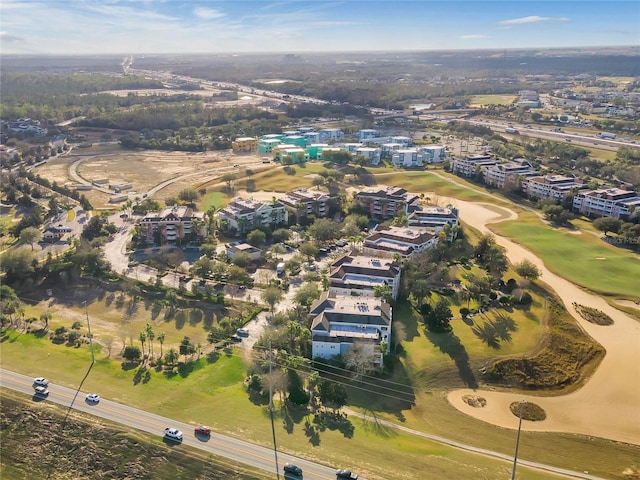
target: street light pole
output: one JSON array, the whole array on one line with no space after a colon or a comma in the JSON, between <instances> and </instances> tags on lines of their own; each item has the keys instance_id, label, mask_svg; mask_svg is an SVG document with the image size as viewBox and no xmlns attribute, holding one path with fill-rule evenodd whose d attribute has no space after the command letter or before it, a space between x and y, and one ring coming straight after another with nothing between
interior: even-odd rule
<instances>
[{"instance_id":1,"label":"street light pole","mask_svg":"<svg viewBox=\"0 0 640 480\"><path fill-rule=\"evenodd\" d=\"M514 457L513 463L511 480L515 480L516 469L518 452L520 437L521 430L522 420L523 409L526 402L525 400L522 400L520 405L519 420L517 435L515 452Z\"/></svg>"},{"instance_id":2,"label":"street light pole","mask_svg":"<svg viewBox=\"0 0 640 480\"><path fill-rule=\"evenodd\" d=\"M276 439L274 420L273 414L272 377L271 373L272 363L272 355L271 340L269 340L269 407L271 423L273 440L274 448L274 453L276 469L277 479L280 480L279 470Z\"/></svg>"}]
</instances>

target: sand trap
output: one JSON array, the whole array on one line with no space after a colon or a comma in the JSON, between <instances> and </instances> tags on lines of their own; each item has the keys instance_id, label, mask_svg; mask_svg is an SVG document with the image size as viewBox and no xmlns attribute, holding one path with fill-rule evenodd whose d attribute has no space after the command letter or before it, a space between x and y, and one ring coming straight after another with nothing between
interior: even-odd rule
<instances>
[{"instance_id":1,"label":"sand trap","mask_svg":"<svg viewBox=\"0 0 640 480\"><path fill-rule=\"evenodd\" d=\"M505 248L509 259L513 263L528 259L538 266L542 273L541 279L553 288L582 328L605 348L607 353L597 370L581 389L568 395L555 397L537 397L527 394L464 389L452 391L448 396L450 403L461 411L486 422L508 428L517 428L518 421L508 409L512 401L529 400L537 404L546 411L547 419L540 422L523 422L523 430L565 432L596 436L640 445L640 323L610 305L602 298L584 291L573 284L548 270L540 259L523 247L505 238L496 235L496 242ZM488 224L503 216L476 204L453 199L460 210L461 220L484 233L489 233ZM596 308L608 314L616 323L605 328L588 322L580 317L572 306L572 302ZM480 395L488 401L484 408L473 408L462 400L465 395ZM516 213L512 212L511 218L517 218Z\"/></svg>"},{"instance_id":2,"label":"sand trap","mask_svg":"<svg viewBox=\"0 0 640 480\"><path fill-rule=\"evenodd\" d=\"M606 260L606 257L595 257L596 260Z\"/></svg>"}]
</instances>

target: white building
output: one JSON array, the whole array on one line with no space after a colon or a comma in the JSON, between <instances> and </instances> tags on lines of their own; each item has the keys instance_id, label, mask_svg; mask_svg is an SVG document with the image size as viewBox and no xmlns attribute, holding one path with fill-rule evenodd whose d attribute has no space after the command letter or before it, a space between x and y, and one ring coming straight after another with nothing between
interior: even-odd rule
<instances>
[{"instance_id":1,"label":"white building","mask_svg":"<svg viewBox=\"0 0 640 480\"><path fill-rule=\"evenodd\" d=\"M478 172L490 166L498 164L498 161L490 155L483 155L471 154L461 158L453 158L451 161L451 169L452 173L465 177L470 177L475 176Z\"/></svg>"},{"instance_id":2,"label":"white building","mask_svg":"<svg viewBox=\"0 0 640 480\"><path fill-rule=\"evenodd\" d=\"M395 167L412 168L419 168L424 166L423 154L416 149L400 149L394 152L393 151L391 158L392 162Z\"/></svg>"},{"instance_id":3,"label":"white building","mask_svg":"<svg viewBox=\"0 0 640 480\"><path fill-rule=\"evenodd\" d=\"M379 137L380 136L380 132L376 130L372 129L361 129L358 133L358 139L360 142L364 142L370 139Z\"/></svg>"},{"instance_id":4,"label":"white building","mask_svg":"<svg viewBox=\"0 0 640 480\"><path fill-rule=\"evenodd\" d=\"M522 189L529 198L538 199L554 199L558 201L563 201L570 196L577 190L587 188L584 184L577 182L577 178L573 176L555 175L546 175L542 176L534 176L526 178L522 182Z\"/></svg>"},{"instance_id":5,"label":"white building","mask_svg":"<svg viewBox=\"0 0 640 480\"><path fill-rule=\"evenodd\" d=\"M355 151L355 156L362 156L368 159L371 165L379 165L381 158L381 149L372 147L367 147L359 146Z\"/></svg>"},{"instance_id":6,"label":"white building","mask_svg":"<svg viewBox=\"0 0 640 480\"><path fill-rule=\"evenodd\" d=\"M340 141L344 138L344 134L342 130L333 128L334 129L322 129L319 131L320 135L319 143L333 141L335 142Z\"/></svg>"},{"instance_id":7,"label":"white building","mask_svg":"<svg viewBox=\"0 0 640 480\"><path fill-rule=\"evenodd\" d=\"M408 258L415 253L433 248L438 244L439 237L433 233L427 228L417 227L387 226L389 227L381 227L371 233L364 239L363 253L366 255L388 258L393 258L396 253L403 258Z\"/></svg>"},{"instance_id":8,"label":"white building","mask_svg":"<svg viewBox=\"0 0 640 480\"><path fill-rule=\"evenodd\" d=\"M262 251L256 247L244 242L234 242L226 245L226 254L229 259L233 259L236 254L241 253L245 253L249 255L252 260L256 260L260 259Z\"/></svg>"},{"instance_id":9,"label":"white building","mask_svg":"<svg viewBox=\"0 0 640 480\"><path fill-rule=\"evenodd\" d=\"M365 353L371 356L372 363L377 366L381 366L384 354L388 352L391 338L392 308L380 298L360 296L342 296L330 291L325 293L310 307L312 343L312 354L314 358L329 358L346 353L355 346L363 349Z\"/></svg>"},{"instance_id":10,"label":"white building","mask_svg":"<svg viewBox=\"0 0 640 480\"><path fill-rule=\"evenodd\" d=\"M635 191L625 190L617 188L611 188L607 189L599 189L580 192L573 198L573 210L588 216L605 216L618 218L631 215L640 211L640 197Z\"/></svg>"},{"instance_id":11,"label":"white building","mask_svg":"<svg viewBox=\"0 0 640 480\"><path fill-rule=\"evenodd\" d=\"M362 256L345 255L332 263L329 270L329 279L331 288L348 289L355 291L365 290L373 291L375 286L389 285L393 299L397 299L400 287L401 270L400 265L391 259L378 258Z\"/></svg>"},{"instance_id":12,"label":"white building","mask_svg":"<svg viewBox=\"0 0 640 480\"><path fill-rule=\"evenodd\" d=\"M186 206L168 206L159 212L148 212L140 222L140 235L146 237L147 242L154 243L154 233L159 232L161 242L172 242L180 240L193 232L201 238L207 237L207 230L204 212L197 212ZM124 195L126 201L128 196ZM194 224L198 226L195 229Z\"/></svg>"},{"instance_id":13,"label":"white building","mask_svg":"<svg viewBox=\"0 0 640 480\"><path fill-rule=\"evenodd\" d=\"M302 188L298 188L285 194L280 200L281 203L295 210L299 215L314 215L317 217L325 217L328 212L328 203L331 197L326 192L315 190L310 190Z\"/></svg>"},{"instance_id":14,"label":"white building","mask_svg":"<svg viewBox=\"0 0 640 480\"><path fill-rule=\"evenodd\" d=\"M425 228L433 233L438 233L442 231L448 231L447 240L450 241L454 239L458 230L454 227L459 227L459 214L458 210L452 207L425 206L412 210L408 217L408 225L412 226Z\"/></svg>"},{"instance_id":15,"label":"white building","mask_svg":"<svg viewBox=\"0 0 640 480\"><path fill-rule=\"evenodd\" d=\"M532 165L526 161L520 162L505 162L487 166L483 171L483 176L485 184L502 189L509 185L518 186L520 177L528 177L540 174L534 170L533 171Z\"/></svg>"},{"instance_id":16,"label":"white building","mask_svg":"<svg viewBox=\"0 0 640 480\"><path fill-rule=\"evenodd\" d=\"M424 163L430 164L435 163L441 163L445 161L448 155L445 147L441 145L429 145L425 146L419 146L418 151L422 153Z\"/></svg>"},{"instance_id":17,"label":"white building","mask_svg":"<svg viewBox=\"0 0 640 480\"><path fill-rule=\"evenodd\" d=\"M287 212L285 206L278 201L269 203L255 200L251 198L246 198L236 197L225 207L220 209L216 214L218 220L219 228L223 231L233 233L239 236L244 235L257 228L268 228L273 229L287 224Z\"/></svg>"}]
</instances>

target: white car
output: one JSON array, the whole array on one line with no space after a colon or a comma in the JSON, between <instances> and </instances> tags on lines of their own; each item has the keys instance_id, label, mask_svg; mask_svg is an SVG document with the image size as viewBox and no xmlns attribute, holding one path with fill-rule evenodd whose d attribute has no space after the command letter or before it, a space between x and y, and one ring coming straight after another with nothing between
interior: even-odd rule
<instances>
[{"instance_id":1,"label":"white car","mask_svg":"<svg viewBox=\"0 0 640 480\"><path fill-rule=\"evenodd\" d=\"M169 438L176 441L182 441L183 439L183 433L179 430L175 428L171 428L167 427L166 429L165 427L164 433L165 437Z\"/></svg>"},{"instance_id":2,"label":"white car","mask_svg":"<svg viewBox=\"0 0 640 480\"><path fill-rule=\"evenodd\" d=\"M49 383L49 382L50 381L43 377L37 377L33 379L33 384L38 386L42 386L46 387Z\"/></svg>"},{"instance_id":3,"label":"white car","mask_svg":"<svg viewBox=\"0 0 640 480\"><path fill-rule=\"evenodd\" d=\"M35 395L45 397L49 395L49 391L48 391L47 387L39 385L34 387L35 393Z\"/></svg>"},{"instance_id":4,"label":"white car","mask_svg":"<svg viewBox=\"0 0 640 480\"><path fill-rule=\"evenodd\" d=\"M88 402L95 403L99 403L100 401L100 396L97 394L89 394L85 397Z\"/></svg>"}]
</instances>

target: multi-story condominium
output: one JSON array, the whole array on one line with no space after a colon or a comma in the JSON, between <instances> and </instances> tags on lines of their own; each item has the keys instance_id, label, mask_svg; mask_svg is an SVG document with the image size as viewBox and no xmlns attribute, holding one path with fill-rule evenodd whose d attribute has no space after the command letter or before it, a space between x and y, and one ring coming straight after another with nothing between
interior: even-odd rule
<instances>
[{"instance_id":1,"label":"multi-story condominium","mask_svg":"<svg viewBox=\"0 0 640 480\"><path fill-rule=\"evenodd\" d=\"M388 187L376 187L363 190L357 193L354 200L359 203L367 209L370 218L378 220L384 220L393 218L401 213L408 214L411 207L419 205L419 197L406 191L404 188L390 186Z\"/></svg>"},{"instance_id":2,"label":"multi-story condominium","mask_svg":"<svg viewBox=\"0 0 640 480\"><path fill-rule=\"evenodd\" d=\"M305 132L301 133L301 137L302 136L306 139L307 143L307 145L320 143L320 132L314 131L307 131L309 132Z\"/></svg>"},{"instance_id":3,"label":"multi-story condominium","mask_svg":"<svg viewBox=\"0 0 640 480\"><path fill-rule=\"evenodd\" d=\"M345 255L331 264L329 278L330 286L337 289L362 290L368 290L373 291L375 286L389 285L391 292L392 299L397 299L400 287L401 267L393 259L362 256Z\"/></svg>"},{"instance_id":4,"label":"multi-story condominium","mask_svg":"<svg viewBox=\"0 0 640 480\"><path fill-rule=\"evenodd\" d=\"M459 227L458 209L450 207L424 206L412 210L408 216L408 225L425 228L430 231L438 233L442 231L447 231L447 240L450 241L454 239L457 233L457 229L453 227Z\"/></svg>"},{"instance_id":5,"label":"multi-story condominium","mask_svg":"<svg viewBox=\"0 0 640 480\"><path fill-rule=\"evenodd\" d=\"M526 161L519 162L513 161L488 166L484 168L483 172L484 184L502 189L511 186L511 188L521 188L520 183L520 178L540 175L532 167L530 163Z\"/></svg>"},{"instance_id":6,"label":"multi-story condominium","mask_svg":"<svg viewBox=\"0 0 640 480\"><path fill-rule=\"evenodd\" d=\"M318 158L321 154L322 150L326 148L330 148L329 144L323 143L315 143L317 144L312 144L306 147L307 154L309 155L309 158L314 160Z\"/></svg>"},{"instance_id":7,"label":"multi-story condominium","mask_svg":"<svg viewBox=\"0 0 640 480\"><path fill-rule=\"evenodd\" d=\"M372 147L367 147L361 146L355 149L354 155L358 156L362 156L368 159L371 165L377 165L380 163L381 155L381 149Z\"/></svg>"},{"instance_id":8,"label":"multi-story condominium","mask_svg":"<svg viewBox=\"0 0 640 480\"><path fill-rule=\"evenodd\" d=\"M308 143L307 139L303 136L295 134L293 135L287 135L282 138L282 142L283 144L292 145L299 147L305 147Z\"/></svg>"},{"instance_id":9,"label":"multi-story condominium","mask_svg":"<svg viewBox=\"0 0 640 480\"><path fill-rule=\"evenodd\" d=\"M289 192L280 198L280 202L295 211L297 217L313 215L317 217L324 217L328 214L329 208L329 202L331 198L327 193L316 190L308 190L303 188L299 188Z\"/></svg>"},{"instance_id":10,"label":"multi-story condominium","mask_svg":"<svg viewBox=\"0 0 640 480\"><path fill-rule=\"evenodd\" d=\"M395 167L414 168L424 167L424 162L422 153L415 149L400 149L393 152L391 158L392 162Z\"/></svg>"},{"instance_id":11,"label":"multi-story condominium","mask_svg":"<svg viewBox=\"0 0 640 480\"><path fill-rule=\"evenodd\" d=\"M233 233L239 236L244 235L257 228L268 228L273 229L287 224L288 218L286 208L283 204L278 201L272 202L264 202L255 200L251 198L246 198L236 197L230 201L226 207L220 209L216 214L218 221L219 228L223 231Z\"/></svg>"},{"instance_id":12,"label":"multi-story condominium","mask_svg":"<svg viewBox=\"0 0 640 480\"><path fill-rule=\"evenodd\" d=\"M441 145L429 145L425 146L419 146L418 151L422 153L424 163L430 164L435 163L441 163L445 161L448 155L445 147Z\"/></svg>"},{"instance_id":13,"label":"multi-story condominium","mask_svg":"<svg viewBox=\"0 0 640 480\"><path fill-rule=\"evenodd\" d=\"M272 136L269 138L264 138L268 136L264 136L258 141L257 146L257 152L260 154L271 154L276 148L282 144L280 137L276 138Z\"/></svg>"},{"instance_id":14,"label":"multi-story condominium","mask_svg":"<svg viewBox=\"0 0 640 480\"><path fill-rule=\"evenodd\" d=\"M333 154L338 152L342 152L347 151L343 148L339 147L323 147L318 150L317 160L327 160L331 161L333 158Z\"/></svg>"},{"instance_id":15,"label":"multi-story condominium","mask_svg":"<svg viewBox=\"0 0 640 480\"><path fill-rule=\"evenodd\" d=\"M358 131L358 140L361 142L365 142L370 139L374 138L378 138L380 136L380 132L376 130L372 129L363 129Z\"/></svg>"},{"instance_id":16,"label":"multi-story condominium","mask_svg":"<svg viewBox=\"0 0 640 480\"><path fill-rule=\"evenodd\" d=\"M374 365L381 367L384 355L388 352L391 338L392 316L392 307L380 298L361 296L343 296L329 290L310 306L312 345L312 354L314 358L329 358L347 353L351 349L357 346L370 356Z\"/></svg>"},{"instance_id":17,"label":"multi-story condominium","mask_svg":"<svg viewBox=\"0 0 640 480\"><path fill-rule=\"evenodd\" d=\"M292 163L301 163L309 160L310 159L309 155L305 149L303 148L285 144L280 144L273 152L274 158L282 163L286 163L285 159L290 158Z\"/></svg>"},{"instance_id":18,"label":"multi-story condominium","mask_svg":"<svg viewBox=\"0 0 640 480\"><path fill-rule=\"evenodd\" d=\"M336 146L340 147L347 151L351 153L355 153L356 149L363 146L361 143L342 143Z\"/></svg>"},{"instance_id":19,"label":"multi-story condominium","mask_svg":"<svg viewBox=\"0 0 640 480\"><path fill-rule=\"evenodd\" d=\"M394 136L390 138L390 143L400 144L405 146L406 147L411 147L413 144L413 140L411 137L399 136Z\"/></svg>"},{"instance_id":20,"label":"multi-story condominium","mask_svg":"<svg viewBox=\"0 0 640 480\"><path fill-rule=\"evenodd\" d=\"M451 169L452 173L462 176L467 177L475 176L478 172L490 166L498 164L498 162L495 158L487 154L471 154L461 158L453 158L451 161Z\"/></svg>"},{"instance_id":21,"label":"multi-story condominium","mask_svg":"<svg viewBox=\"0 0 640 480\"><path fill-rule=\"evenodd\" d=\"M526 178L522 182L522 190L529 198L538 199L553 199L560 202L564 201L569 197L574 194L580 189L586 188L586 185L578 182L575 176L553 175L546 175L542 176L534 176Z\"/></svg>"},{"instance_id":22,"label":"multi-story condominium","mask_svg":"<svg viewBox=\"0 0 640 480\"><path fill-rule=\"evenodd\" d=\"M232 143L232 150L235 152L252 152L257 150L258 141L256 138L248 137L240 137L235 139Z\"/></svg>"},{"instance_id":23,"label":"multi-story condominium","mask_svg":"<svg viewBox=\"0 0 640 480\"><path fill-rule=\"evenodd\" d=\"M584 191L577 193L573 200L573 210L588 216L607 216L617 218L636 215L640 212L640 197L635 191L625 190L617 188L611 188L607 189L601 189Z\"/></svg>"},{"instance_id":24,"label":"multi-story condominium","mask_svg":"<svg viewBox=\"0 0 640 480\"><path fill-rule=\"evenodd\" d=\"M390 226L388 227L381 227L371 233L365 238L363 248L363 254L368 255L386 258L392 258L397 254L403 258L407 258L415 253L433 248L437 245L439 239L438 235L430 232L428 228L418 227L408 227Z\"/></svg>"},{"instance_id":25,"label":"multi-story condominium","mask_svg":"<svg viewBox=\"0 0 640 480\"><path fill-rule=\"evenodd\" d=\"M200 238L206 237L207 233L207 225L204 212L197 212L186 206L169 206L158 212L148 212L140 222L139 226L140 230L140 235L145 237L148 243L154 243L154 233L159 232L161 243L181 241L184 237L193 233Z\"/></svg>"},{"instance_id":26,"label":"multi-story condominium","mask_svg":"<svg viewBox=\"0 0 640 480\"><path fill-rule=\"evenodd\" d=\"M319 141L322 142L336 141L340 141L344 138L344 134L342 130L338 129L319 129L320 137Z\"/></svg>"}]
</instances>

